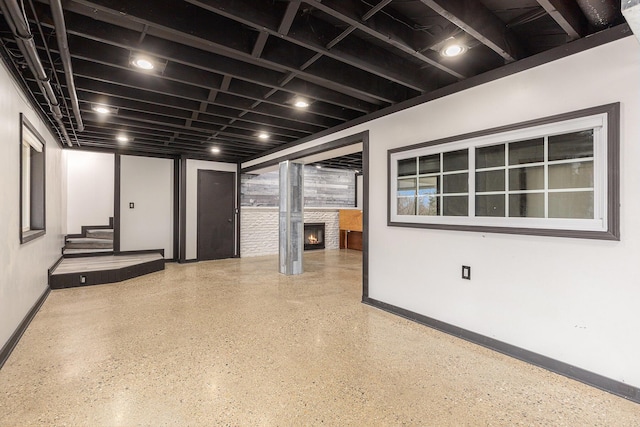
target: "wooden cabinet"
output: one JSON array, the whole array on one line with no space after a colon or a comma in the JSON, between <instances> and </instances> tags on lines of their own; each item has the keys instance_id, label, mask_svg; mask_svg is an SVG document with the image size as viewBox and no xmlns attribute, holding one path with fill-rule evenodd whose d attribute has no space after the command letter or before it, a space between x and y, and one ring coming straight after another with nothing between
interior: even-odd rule
<instances>
[{"instance_id":1,"label":"wooden cabinet","mask_svg":"<svg viewBox=\"0 0 640 427\"><path fill-rule=\"evenodd\" d=\"M346 249L362 250L362 234L363 228L362 215L362 211L358 210L340 210L339 213L340 241L340 249L348 248Z\"/></svg>"}]
</instances>

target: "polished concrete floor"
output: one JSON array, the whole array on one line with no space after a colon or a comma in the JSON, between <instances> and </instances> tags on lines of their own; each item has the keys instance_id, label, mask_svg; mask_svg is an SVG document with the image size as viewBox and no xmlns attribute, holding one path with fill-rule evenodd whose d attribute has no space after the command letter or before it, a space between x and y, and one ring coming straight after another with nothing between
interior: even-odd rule
<instances>
[{"instance_id":1,"label":"polished concrete floor","mask_svg":"<svg viewBox=\"0 0 640 427\"><path fill-rule=\"evenodd\" d=\"M120 283L53 291L0 373L0 426L89 426L124 425L295 426L316 425L341 426L640 426L640 405L376 309L361 303L361 254L352 250L306 252L304 275L286 277L277 273L277 257L248 258L167 266L166 270Z\"/></svg>"}]
</instances>

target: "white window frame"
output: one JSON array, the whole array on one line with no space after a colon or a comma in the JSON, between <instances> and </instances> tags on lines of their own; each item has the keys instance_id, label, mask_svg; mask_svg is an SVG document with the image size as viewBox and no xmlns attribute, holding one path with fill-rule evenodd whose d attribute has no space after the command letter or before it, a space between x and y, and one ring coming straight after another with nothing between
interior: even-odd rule
<instances>
[{"instance_id":1,"label":"white window frame","mask_svg":"<svg viewBox=\"0 0 640 427\"><path fill-rule=\"evenodd\" d=\"M21 188L22 194L21 201L22 199L21 220L21 231L24 233L31 231L31 205L30 201L31 197L31 153L32 147L23 140L21 146L21 166L22 175L21 173L22 183Z\"/></svg>"},{"instance_id":2,"label":"white window frame","mask_svg":"<svg viewBox=\"0 0 640 427\"><path fill-rule=\"evenodd\" d=\"M619 240L619 215L618 211L619 185L619 103L603 106L500 128L469 134L388 151L388 170L389 174L388 195L388 225L395 226L454 229L469 231L494 232L592 238ZM475 148L499 145L537 138L545 138L545 153L549 136L581 131L594 129L594 219L584 219L509 217L491 217L475 216L476 186ZM469 149L468 216L442 216L442 205L440 216L402 215L397 214L397 180L397 166L399 160L455 151ZM545 186L543 192L546 196L553 192L546 184L548 177L548 162L545 154ZM494 169L508 170L508 164L501 168Z\"/></svg>"}]
</instances>

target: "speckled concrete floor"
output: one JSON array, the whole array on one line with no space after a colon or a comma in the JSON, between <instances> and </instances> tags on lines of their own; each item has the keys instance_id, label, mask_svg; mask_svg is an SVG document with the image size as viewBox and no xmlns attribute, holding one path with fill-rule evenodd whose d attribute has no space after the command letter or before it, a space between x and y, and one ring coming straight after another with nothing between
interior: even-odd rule
<instances>
[{"instance_id":1,"label":"speckled concrete floor","mask_svg":"<svg viewBox=\"0 0 640 427\"><path fill-rule=\"evenodd\" d=\"M94 426L109 425L282 425L383 426L394 425L451 426L640 426L640 405L359 303L361 294L360 253L352 251L323 251L305 253L305 275L288 277L277 273L277 257L264 257L167 266L166 270L122 283L53 291L0 373L0 425Z\"/></svg>"}]
</instances>

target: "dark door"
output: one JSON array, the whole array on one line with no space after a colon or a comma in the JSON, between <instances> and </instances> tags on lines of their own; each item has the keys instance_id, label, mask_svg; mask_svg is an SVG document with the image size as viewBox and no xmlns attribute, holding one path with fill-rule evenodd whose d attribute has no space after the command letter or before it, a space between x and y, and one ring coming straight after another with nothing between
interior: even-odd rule
<instances>
[{"instance_id":1,"label":"dark door","mask_svg":"<svg viewBox=\"0 0 640 427\"><path fill-rule=\"evenodd\" d=\"M205 170L198 170L197 203L197 239L198 245L197 256L198 260L208 260L228 258L235 256L235 174L230 172L224 172Z\"/></svg>"}]
</instances>

